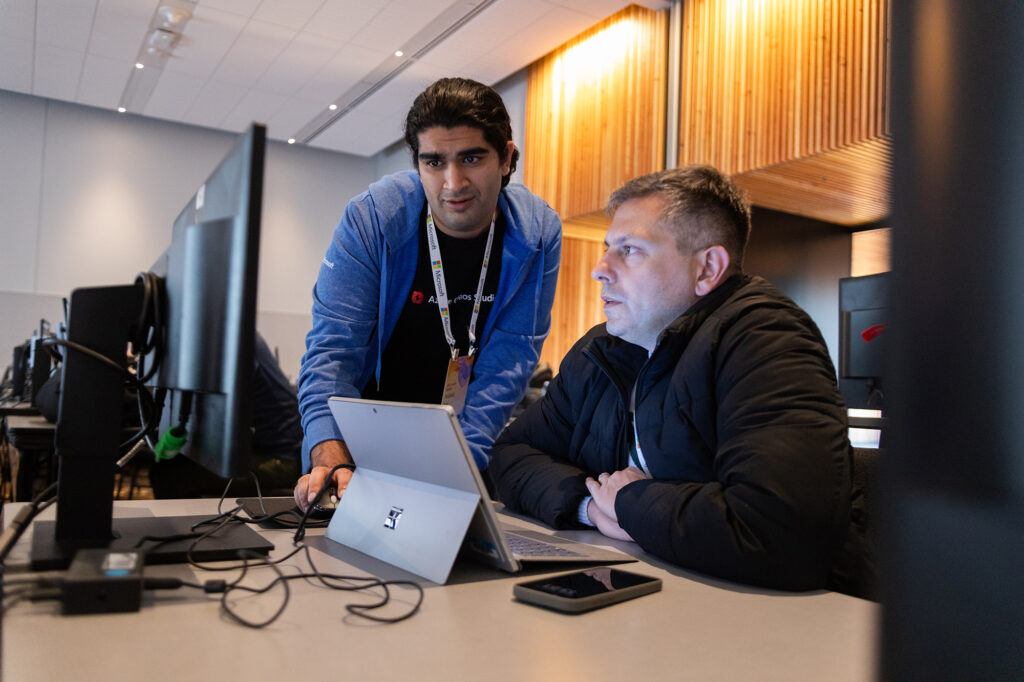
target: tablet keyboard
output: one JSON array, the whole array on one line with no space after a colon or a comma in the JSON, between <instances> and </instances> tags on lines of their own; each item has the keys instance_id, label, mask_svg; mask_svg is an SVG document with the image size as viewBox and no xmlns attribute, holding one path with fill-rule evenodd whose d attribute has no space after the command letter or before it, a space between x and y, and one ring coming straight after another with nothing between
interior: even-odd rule
<instances>
[{"instance_id":1,"label":"tablet keyboard","mask_svg":"<svg viewBox=\"0 0 1024 682\"><path fill-rule=\"evenodd\" d=\"M526 537L513 532L505 531L504 535L513 553L519 556L527 557L583 556L578 553L567 549L561 546Z\"/></svg>"}]
</instances>

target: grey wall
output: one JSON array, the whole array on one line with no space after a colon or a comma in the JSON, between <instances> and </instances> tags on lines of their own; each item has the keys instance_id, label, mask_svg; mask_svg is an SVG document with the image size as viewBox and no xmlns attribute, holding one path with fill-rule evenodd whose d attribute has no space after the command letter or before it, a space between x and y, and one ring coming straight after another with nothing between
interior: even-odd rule
<instances>
[{"instance_id":1,"label":"grey wall","mask_svg":"<svg viewBox=\"0 0 1024 682\"><path fill-rule=\"evenodd\" d=\"M826 341L834 365L838 364L838 279L850 276L851 246L852 238L847 228L834 224L772 210L755 207L752 213L752 229L744 265L747 272L765 277L784 293L806 310L819 327Z\"/></svg>"},{"instance_id":2,"label":"grey wall","mask_svg":"<svg viewBox=\"0 0 1024 682\"><path fill-rule=\"evenodd\" d=\"M54 324L64 318L60 302L74 287L129 283L139 271L147 269L168 244L173 219L237 139L231 134L0 91L0 332L0 368L10 362L10 348L26 339L44 317ZM329 238L347 201L376 178L376 160L271 142L266 157L259 293L259 327L271 346L279 349L285 373L295 379L310 320L310 291Z\"/></svg>"}]
</instances>

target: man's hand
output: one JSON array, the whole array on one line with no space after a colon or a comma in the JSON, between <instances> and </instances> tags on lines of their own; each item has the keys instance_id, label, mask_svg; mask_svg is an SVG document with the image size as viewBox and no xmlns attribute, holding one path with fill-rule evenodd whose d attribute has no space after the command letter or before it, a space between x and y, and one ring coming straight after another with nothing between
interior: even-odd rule
<instances>
[{"instance_id":1,"label":"man's hand","mask_svg":"<svg viewBox=\"0 0 1024 682\"><path fill-rule=\"evenodd\" d=\"M587 508L587 514L590 520L602 534L617 540L634 541L632 537L619 526L617 522L606 515L600 508L594 499L590 499Z\"/></svg>"},{"instance_id":2,"label":"man's hand","mask_svg":"<svg viewBox=\"0 0 1024 682\"><path fill-rule=\"evenodd\" d=\"M353 461L346 446L343 441L329 440L316 445L311 451L310 458L313 467L311 473L302 476L298 481L294 490L294 498L297 505L304 513L315 498L321 487L325 485L328 472L336 465L346 463L352 465ZM340 469L335 472L333 482L337 492L338 499L340 499L350 480L353 472L348 469Z\"/></svg>"},{"instance_id":3,"label":"man's hand","mask_svg":"<svg viewBox=\"0 0 1024 682\"><path fill-rule=\"evenodd\" d=\"M611 473L601 473L596 480L590 477L586 479L585 483L592 497L587 512L591 521L604 534L617 539L633 539L619 526L615 509L615 499L618 491L624 486L647 477L642 471L634 467L629 468Z\"/></svg>"}]
</instances>

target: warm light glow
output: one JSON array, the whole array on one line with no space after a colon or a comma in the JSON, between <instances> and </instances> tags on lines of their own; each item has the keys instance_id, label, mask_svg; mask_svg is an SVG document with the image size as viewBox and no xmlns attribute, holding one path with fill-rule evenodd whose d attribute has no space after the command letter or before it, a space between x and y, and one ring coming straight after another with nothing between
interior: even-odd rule
<instances>
[{"instance_id":1,"label":"warm light glow","mask_svg":"<svg viewBox=\"0 0 1024 682\"><path fill-rule=\"evenodd\" d=\"M397 57L401 57L404 55L403 51L399 50L396 50L394 54Z\"/></svg>"},{"instance_id":2,"label":"warm light glow","mask_svg":"<svg viewBox=\"0 0 1024 682\"><path fill-rule=\"evenodd\" d=\"M333 111L337 109L338 108L337 105L332 103L332 104L329 105L329 110Z\"/></svg>"},{"instance_id":3,"label":"warm light glow","mask_svg":"<svg viewBox=\"0 0 1024 682\"><path fill-rule=\"evenodd\" d=\"M138 62L135 64L135 68L138 69L142 69L144 68L144 64L140 62Z\"/></svg>"},{"instance_id":4,"label":"warm light glow","mask_svg":"<svg viewBox=\"0 0 1024 682\"><path fill-rule=\"evenodd\" d=\"M567 100L571 100L575 95L577 88L588 83L595 83L604 75L627 59L629 49L635 44L637 27L633 19L627 18L596 33L592 36L567 49L554 65L552 83L555 93L561 91Z\"/></svg>"},{"instance_id":5,"label":"warm light glow","mask_svg":"<svg viewBox=\"0 0 1024 682\"><path fill-rule=\"evenodd\" d=\"M124 107L118 107L117 110L120 113L124 113L126 112L126 108Z\"/></svg>"},{"instance_id":6,"label":"warm light glow","mask_svg":"<svg viewBox=\"0 0 1024 682\"><path fill-rule=\"evenodd\" d=\"M752 12L755 15L763 10L767 0L726 0L725 7L726 15L728 19L732 19L736 15L748 14Z\"/></svg>"},{"instance_id":7,"label":"warm light glow","mask_svg":"<svg viewBox=\"0 0 1024 682\"><path fill-rule=\"evenodd\" d=\"M296 142L295 138L289 138L287 141L288 144L293 144Z\"/></svg>"}]
</instances>

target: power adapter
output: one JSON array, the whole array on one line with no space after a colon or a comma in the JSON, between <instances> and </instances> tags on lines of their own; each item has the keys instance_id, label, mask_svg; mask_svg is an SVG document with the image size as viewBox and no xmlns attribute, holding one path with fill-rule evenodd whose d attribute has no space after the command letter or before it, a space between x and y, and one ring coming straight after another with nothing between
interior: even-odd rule
<instances>
[{"instance_id":1,"label":"power adapter","mask_svg":"<svg viewBox=\"0 0 1024 682\"><path fill-rule=\"evenodd\" d=\"M143 554L137 550L112 551L105 549L82 549L77 552L64 578L62 586L62 609L64 614L76 614L133 612L140 610L143 590Z\"/></svg>"}]
</instances>

